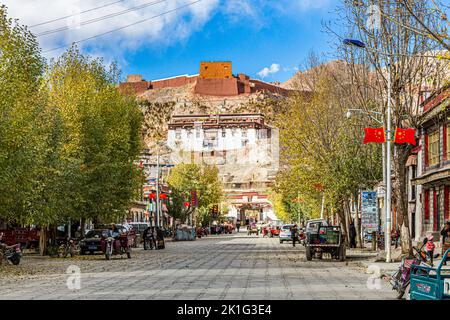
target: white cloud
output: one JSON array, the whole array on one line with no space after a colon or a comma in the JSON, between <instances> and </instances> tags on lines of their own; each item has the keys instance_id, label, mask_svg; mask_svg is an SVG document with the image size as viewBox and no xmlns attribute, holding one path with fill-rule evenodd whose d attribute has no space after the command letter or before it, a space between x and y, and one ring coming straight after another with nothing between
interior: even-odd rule
<instances>
[{"instance_id":1,"label":"white cloud","mask_svg":"<svg viewBox=\"0 0 450 320\"><path fill-rule=\"evenodd\" d=\"M127 66L127 54L150 47L162 50L174 44L185 41L190 38L192 34L202 31L206 23L211 20L219 13L225 16L229 23L244 23L256 28L261 28L269 24L273 17L281 15L297 15L299 11L324 7L330 4L331 0L283 0L277 1L253 0L205 0L164 15L158 15L196 1L194 0L115 0L0 0L8 9L8 15L15 19L19 19L19 23L30 26L115 2L118 2L112 5L40 26L30 27L31 31L36 34L55 29L70 26L69 30L37 37L45 57L49 58L59 56L67 47L49 52L45 51L114 30L154 16L159 16L150 20L77 44L83 52L88 52L93 56L105 57L105 62L116 60L122 66ZM114 17L85 25L79 26L83 22L154 2L155 4ZM265 68L258 73L262 78L279 71L279 65L273 64L270 68Z\"/></svg>"},{"instance_id":2,"label":"white cloud","mask_svg":"<svg viewBox=\"0 0 450 320\"><path fill-rule=\"evenodd\" d=\"M271 74L273 74L277 73L280 69L280 65L275 63L274 63L269 67L265 67L260 71L257 74L262 78L264 78Z\"/></svg>"},{"instance_id":3,"label":"white cloud","mask_svg":"<svg viewBox=\"0 0 450 320\"><path fill-rule=\"evenodd\" d=\"M94 55L105 55L120 60L126 51L134 51L150 45L164 47L186 39L193 33L200 30L212 17L220 4L220 0L202 0L202 1L167 14L152 19L79 44L82 49L87 50ZM50 49L113 30L163 13L193 2L196 0L171 0L167 1L149 0L125 0L99 9L40 26L29 27L34 34L39 34L46 31L70 26L69 30L37 37L44 52ZM7 6L8 15L15 19L19 19L19 23L30 26L104 5L116 1L110 0L66 0L62 1L46 0L1 0ZM85 25L79 26L80 22L101 17L150 3L154 4L114 17ZM43 54L48 57L58 56L64 49Z\"/></svg>"}]
</instances>

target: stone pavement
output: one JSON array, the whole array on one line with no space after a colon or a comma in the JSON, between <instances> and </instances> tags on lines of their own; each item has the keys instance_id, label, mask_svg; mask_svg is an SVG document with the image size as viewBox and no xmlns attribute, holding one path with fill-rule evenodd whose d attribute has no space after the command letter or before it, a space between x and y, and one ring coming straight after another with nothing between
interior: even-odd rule
<instances>
[{"instance_id":1,"label":"stone pavement","mask_svg":"<svg viewBox=\"0 0 450 320\"><path fill-rule=\"evenodd\" d=\"M369 289L367 283L370 275L366 274L364 269L358 268L358 262L367 260L368 256L349 253L348 262L331 261L325 257L321 260L306 261L304 247L297 245L294 249L290 243L280 244L277 238L262 238L254 235L250 236L241 233L237 234L202 238L196 241L168 242L165 250L145 251L140 248L133 251L131 259L116 257L107 262L103 255L85 256L62 259L26 255L19 266L7 266L0 270L0 281L2 292L0 299L201 299L249 299L254 300L285 299L394 299L394 294L387 284L381 281L378 289ZM80 270L81 276L66 273L67 268L72 265Z\"/></svg>"}]
</instances>

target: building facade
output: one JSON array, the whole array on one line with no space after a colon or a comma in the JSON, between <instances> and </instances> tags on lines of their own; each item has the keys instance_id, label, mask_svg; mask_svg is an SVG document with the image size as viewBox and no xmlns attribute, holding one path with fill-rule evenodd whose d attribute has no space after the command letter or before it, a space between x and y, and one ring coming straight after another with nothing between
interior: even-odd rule
<instances>
[{"instance_id":1,"label":"building facade","mask_svg":"<svg viewBox=\"0 0 450 320\"><path fill-rule=\"evenodd\" d=\"M244 222L249 217L257 220L276 219L273 211L272 204L268 201L267 190L274 180L279 167L278 130L266 124L264 114L219 114L217 115L174 115L169 125L167 145L172 151L170 162L174 164L185 163L192 163L217 166L223 185L229 207L228 216L233 219L239 219Z\"/></svg>"},{"instance_id":2,"label":"building facade","mask_svg":"<svg viewBox=\"0 0 450 320\"><path fill-rule=\"evenodd\" d=\"M449 209L450 185L450 122L449 118L450 114L448 107L450 103L450 84L439 90L424 101L422 105L422 114L420 118L420 126L419 130L420 138L420 143L418 148L414 149L407 163L411 180L411 186L410 199L415 202L415 207L414 216L411 216L412 228L416 233L412 235L418 240L426 234L433 233L437 239L443 224L450 219Z\"/></svg>"}]
</instances>

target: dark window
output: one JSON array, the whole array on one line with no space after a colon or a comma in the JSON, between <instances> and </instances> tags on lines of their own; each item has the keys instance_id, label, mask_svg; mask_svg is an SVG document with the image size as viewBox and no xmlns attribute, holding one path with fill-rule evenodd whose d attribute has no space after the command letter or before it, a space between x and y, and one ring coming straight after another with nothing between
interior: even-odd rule
<instances>
[{"instance_id":1,"label":"dark window","mask_svg":"<svg viewBox=\"0 0 450 320\"><path fill-rule=\"evenodd\" d=\"M416 198L416 187L415 185L411 185L411 200L415 200ZM412 179L415 179L416 177L416 172L417 168L416 166L412 166Z\"/></svg>"}]
</instances>

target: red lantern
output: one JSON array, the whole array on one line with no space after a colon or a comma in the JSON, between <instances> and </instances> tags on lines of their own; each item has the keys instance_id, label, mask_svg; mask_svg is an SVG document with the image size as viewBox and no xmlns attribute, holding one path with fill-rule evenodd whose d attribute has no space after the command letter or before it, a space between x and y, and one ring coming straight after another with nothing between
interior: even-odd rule
<instances>
[{"instance_id":1,"label":"red lantern","mask_svg":"<svg viewBox=\"0 0 450 320\"><path fill-rule=\"evenodd\" d=\"M156 194L152 193L150 193L149 196L150 199L156 199Z\"/></svg>"},{"instance_id":2,"label":"red lantern","mask_svg":"<svg viewBox=\"0 0 450 320\"><path fill-rule=\"evenodd\" d=\"M159 195L159 198L162 199L166 199L167 197L167 195L163 193Z\"/></svg>"},{"instance_id":3,"label":"red lantern","mask_svg":"<svg viewBox=\"0 0 450 320\"><path fill-rule=\"evenodd\" d=\"M191 206L190 205L190 203L188 202L184 202L184 206L187 207Z\"/></svg>"}]
</instances>

